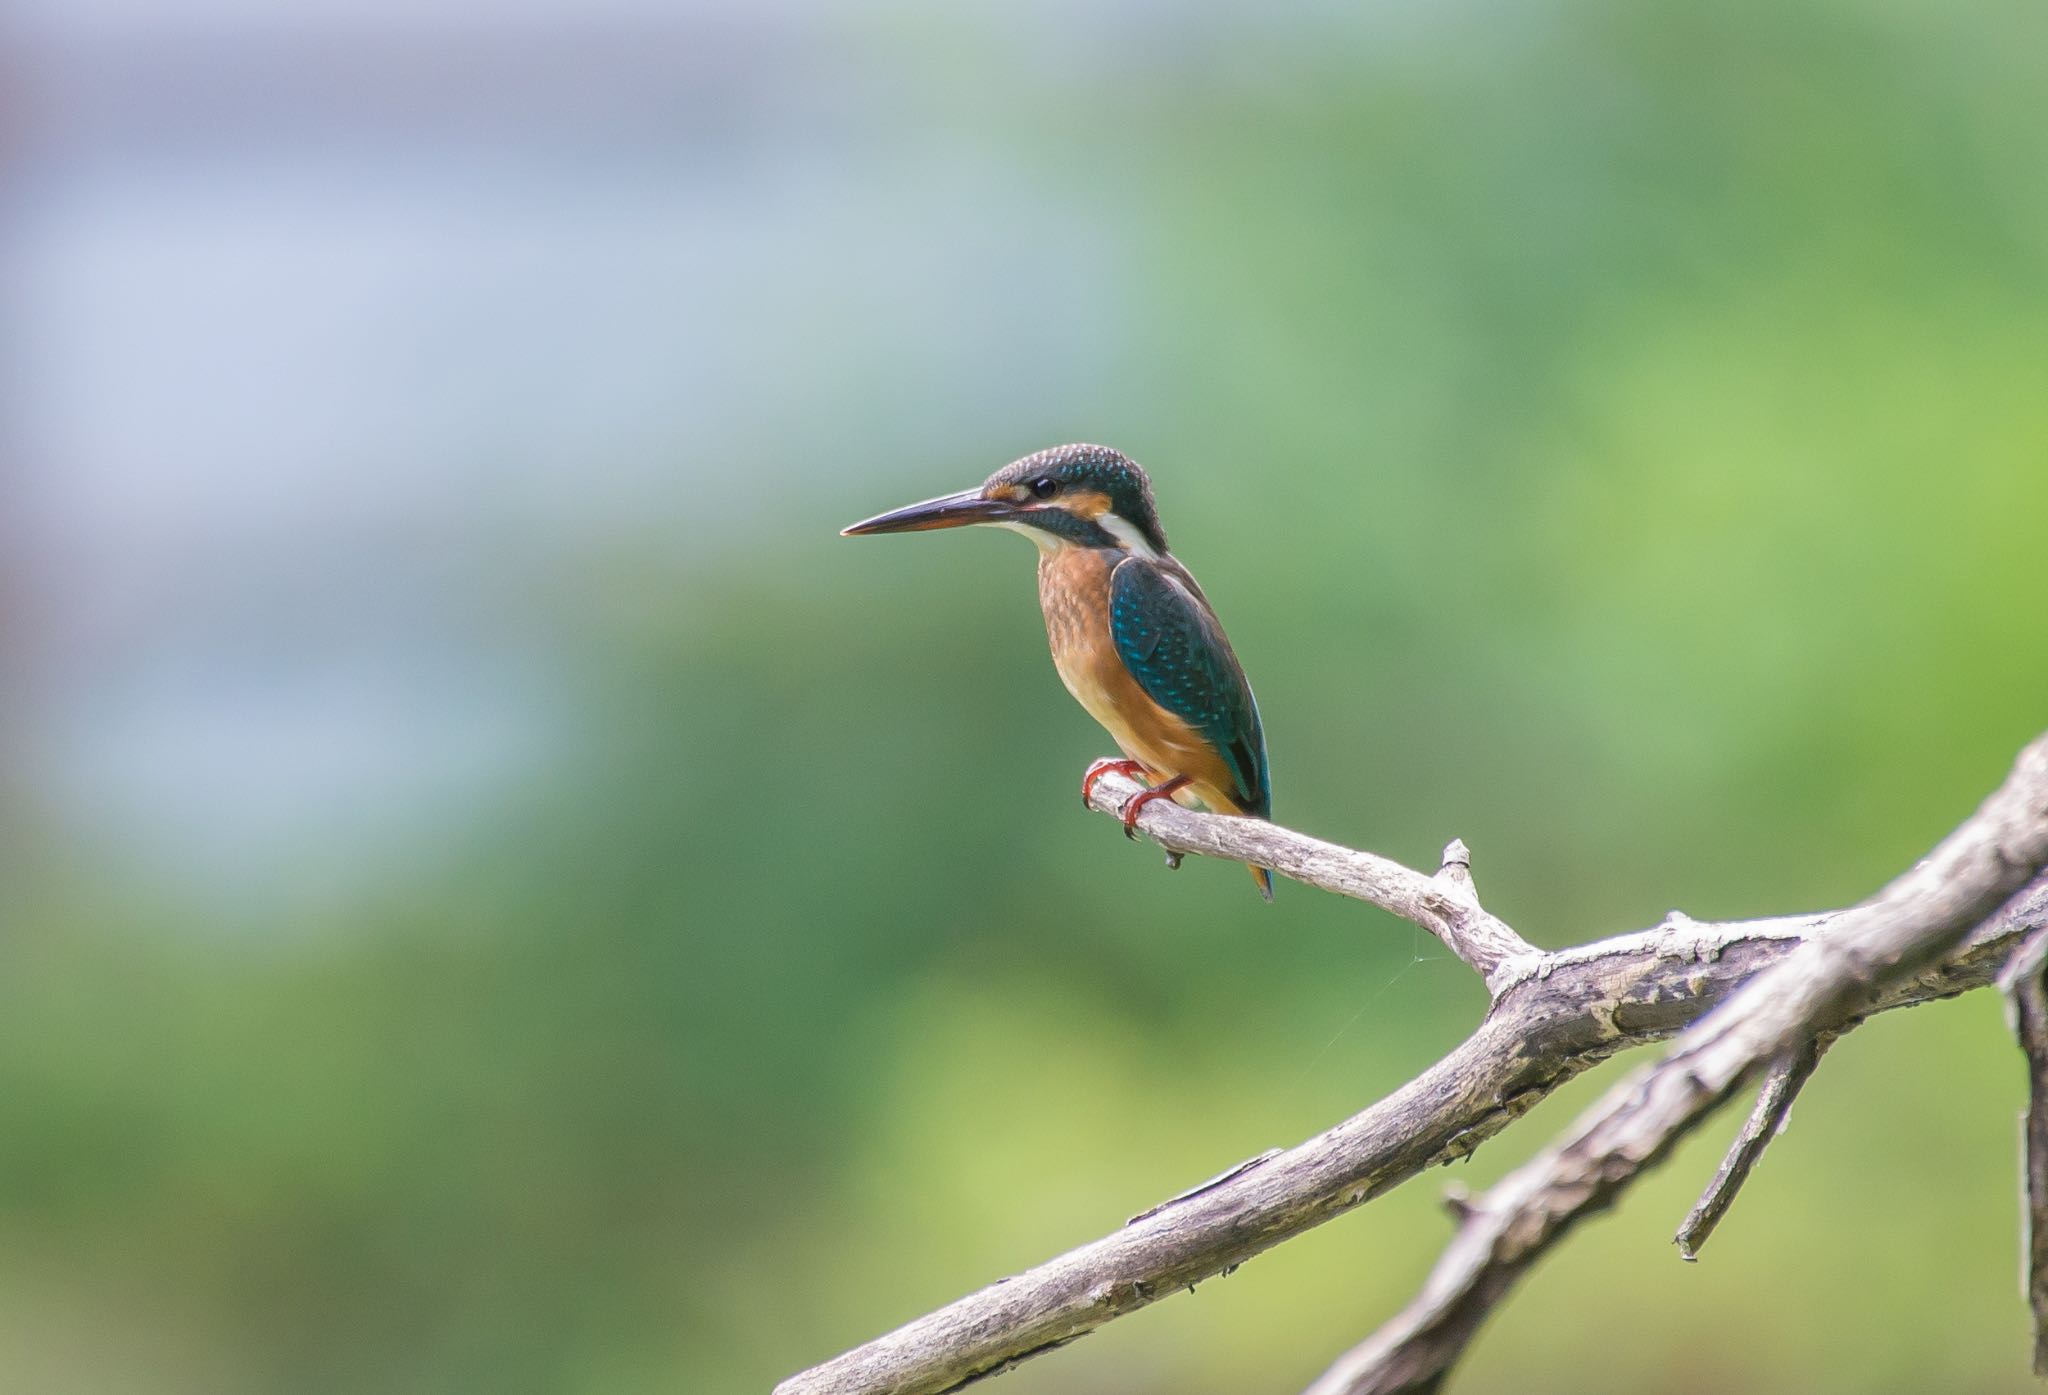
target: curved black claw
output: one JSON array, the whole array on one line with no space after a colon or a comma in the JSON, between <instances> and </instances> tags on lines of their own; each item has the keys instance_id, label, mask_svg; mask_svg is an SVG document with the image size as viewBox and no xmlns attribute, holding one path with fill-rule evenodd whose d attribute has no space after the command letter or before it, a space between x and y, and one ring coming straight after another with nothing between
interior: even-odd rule
<instances>
[{"instance_id":1,"label":"curved black claw","mask_svg":"<svg viewBox=\"0 0 2048 1395\"><path fill-rule=\"evenodd\" d=\"M1132 797L1123 807L1121 817L1126 837L1136 841L1137 835L1135 825L1138 815L1146 805L1157 799L1169 797L1191 783L1191 777L1182 775L1167 780L1156 786L1141 791Z\"/></svg>"},{"instance_id":2,"label":"curved black claw","mask_svg":"<svg viewBox=\"0 0 2048 1395\"><path fill-rule=\"evenodd\" d=\"M1140 762L1128 759L1103 758L1092 763L1084 776L1081 793L1084 808L1090 807L1093 788L1103 775L1114 772L1123 774L1137 780L1143 780L1144 768Z\"/></svg>"}]
</instances>

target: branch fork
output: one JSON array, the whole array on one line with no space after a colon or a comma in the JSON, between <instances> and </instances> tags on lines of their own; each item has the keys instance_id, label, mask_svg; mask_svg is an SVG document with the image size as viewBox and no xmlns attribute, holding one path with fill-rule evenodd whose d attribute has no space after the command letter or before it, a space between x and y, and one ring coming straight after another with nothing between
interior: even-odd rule
<instances>
[{"instance_id":1,"label":"branch fork","mask_svg":"<svg viewBox=\"0 0 2048 1395\"><path fill-rule=\"evenodd\" d=\"M1760 1081L1758 1100L1716 1175L1674 1239L1691 1259L1722 1219L1830 1043L1872 1015L1987 987L2002 970L2034 1091L2027 1121L2030 1296L2037 1321L2037 1361L2048 1370L2048 894L2048 736L2025 749L2004 785L1931 854L1869 901L1845 910L1731 923L1700 922L1674 911L1655 927L1558 951L1542 952L1480 905L1465 844L1453 839L1433 875L1257 820L1201 814L1159 799L1141 810L1135 825L1168 850L1250 863L1376 906L1429 931L1485 980L1491 1003L1470 1037L1402 1088L1312 1139L1248 1160L1134 1218L1111 1234L981 1290L780 1384L775 1395L942 1395L1083 1335L1383 1194L1429 1167L1465 1156L1565 1081L1626 1048L1671 1040L1666 1056L1617 1085L1562 1138L1482 1195L1446 1194L1458 1230L1415 1301L1311 1385L1309 1395L1388 1395L1436 1390L1481 1324L1525 1272L1587 1215L1611 1203L1734 1093ZM1114 816L1141 787L1121 775L1104 775L1090 794L1091 807Z\"/></svg>"}]
</instances>

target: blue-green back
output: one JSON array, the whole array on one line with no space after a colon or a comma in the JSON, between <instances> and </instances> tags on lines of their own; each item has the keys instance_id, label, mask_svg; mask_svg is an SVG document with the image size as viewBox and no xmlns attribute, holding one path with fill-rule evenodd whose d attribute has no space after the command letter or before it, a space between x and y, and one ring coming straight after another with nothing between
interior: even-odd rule
<instances>
[{"instance_id":1,"label":"blue-green back","mask_svg":"<svg viewBox=\"0 0 2048 1395\"><path fill-rule=\"evenodd\" d=\"M1167 568L1178 566L1133 555L1117 565L1110 583L1110 630L1121 659L1149 697L1196 728L1221 753L1233 776L1242 811L1264 817L1270 812L1269 772L1261 722L1254 696L1223 630L1197 589Z\"/></svg>"}]
</instances>

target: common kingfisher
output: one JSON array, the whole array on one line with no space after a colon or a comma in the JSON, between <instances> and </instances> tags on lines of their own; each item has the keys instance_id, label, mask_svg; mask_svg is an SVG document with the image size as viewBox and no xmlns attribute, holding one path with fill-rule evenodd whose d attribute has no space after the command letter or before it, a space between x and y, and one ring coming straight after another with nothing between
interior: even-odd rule
<instances>
[{"instance_id":1,"label":"common kingfisher","mask_svg":"<svg viewBox=\"0 0 2048 1395\"><path fill-rule=\"evenodd\" d=\"M1098 778L1115 769L1147 784L1121 811L1126 834L1134 838L1137 813L1154 798L1193 799L1213 812L1266 818L1270 810L1269 769L1260 714L1248 681L1208 600L1190 572L1170 554L1145 470L1118 451L1100 445L1070 444L1031 454L998 470L978 488L921 502L859 522L842 531L848 536L990 524L1022 533L1039 547L1039 594L1054 662L1065 687L1112 737L1127 759L1095 761L1083 779L1084 804ZM1250 869L1265 899L1272 900L1271 873L1255 865Z\"/></svg>"}]
</instances>

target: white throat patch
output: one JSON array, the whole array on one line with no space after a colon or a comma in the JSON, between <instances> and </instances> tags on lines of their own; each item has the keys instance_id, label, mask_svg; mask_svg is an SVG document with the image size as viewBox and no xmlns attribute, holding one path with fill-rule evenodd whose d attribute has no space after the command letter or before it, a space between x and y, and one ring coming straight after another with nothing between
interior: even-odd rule
<instances>
[{"instance_id":1,"label":"white throat patch","mask_svg":"<svg viewBox=\"0 0 2048 1395\"><path fill-rule=\"evenodd\" d=\"M1129 551L1148 560L1158 560L1159 552L1138 528L1112 510L1104 512L1094 522L1112 535Z\"/></svg>"},{"instance_id":2,"label":"white throat patch","mask_svg":"<svg viewBox=\"0 0 2048 1395\"><path fill-rule=\"evenodd\" d=\"M1069 545L1066 539L1040 528L1012 520L1003 520L988 525L1012 531L1029 538L1042 554L1051 554Z\"/></svg>"}]
</instances>

